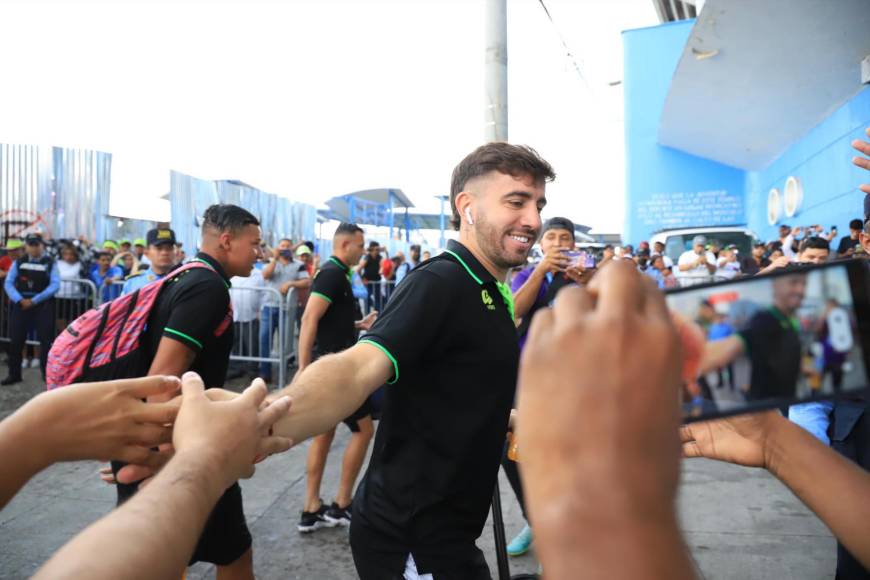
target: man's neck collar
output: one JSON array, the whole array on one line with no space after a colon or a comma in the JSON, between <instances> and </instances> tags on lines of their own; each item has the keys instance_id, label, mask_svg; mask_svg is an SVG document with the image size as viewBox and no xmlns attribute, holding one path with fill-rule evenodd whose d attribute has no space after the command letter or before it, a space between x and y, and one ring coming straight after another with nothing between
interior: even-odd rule
<instances>
[{"instance_id":1,"label":"man's neck collar","mask_svg":"<svg viewBox=\"0 0 870 580\"><path fill-rule=\"evenodd\" d=\"M204 251L201 251L196 254L195 259L206 263L214 269L224 280L227 285L229 286L230 280L226 273L226 272L222 265L216 258Z\"/></svg>"},{"instance_id":2,"label":"man's neck collar","mask_svg":"<svg viewBox=\"0 0 870 580\"><path fill-rule=\"evenodd\" d=\"M461 242L450 240L448 244L446 251L458 259L468 272L479 284L483 284L488 281L502 282L504 278L500 279L494 275L492 270L486 267L479 257L479 249L477 254Z\"/></svg>"},{"instance_id":3,"label":"man's neck collar","mask_svg":"<svg viewBox=\"0 0 870 580\"><path fill-rule=\"evenodd\" d=\"M472 255L477 263L493 278L497 281L503 282L507 277L507 269L502 270L485 257L476 242L471 240L468 235L461 235L459 243L466 251ZM450 249L450 243L447 248Z\"/></svg>"},{"instance_id":4,"label":"man's neck collar","mask_svg":"<svg viewBox=\"0 0 870 580\"><path fill-rule=\"evenodd\" d=\"M329 260L333 260L338 263L336 264L346 271L350 269L345 258L337 255L332 255Z\"/></svg>"}]
</instances>

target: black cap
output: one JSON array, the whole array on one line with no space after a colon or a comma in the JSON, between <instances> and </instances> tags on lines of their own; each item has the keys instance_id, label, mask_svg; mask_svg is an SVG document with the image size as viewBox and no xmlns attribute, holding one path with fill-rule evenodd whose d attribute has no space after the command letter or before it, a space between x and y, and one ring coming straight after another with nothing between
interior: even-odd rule
<instances>
[{"instance_id":1,"label":"black cap","mask_svg":"<svg viewBox=\"0 0 870 580\"><path fill-rule=\"evenodd\" d=\"M42 236L38 233L30 233L25 236L24 240L25 244L30 245L35 245L44 243Z\"/></svg>"},{"instance_id":2,"label":"black cap","mask_svg":"<svg viewBox=\"0 0 870 580\"><path fill-rule=\"evenodd\" d=\"M156 229L149 230L146 237L148 245L152 245L171 244L176 245L176 239L173 229L163 228L154 228Z\"/></svg>"},{"instance_id":3,"label":"black cap","mask_svg":"<svg viewBox=\"0 0 870 580\"><path fill-rule=\"evenodd\" d=\"M567 218L561 217L553 217L546 221L542 230L542 234L553 229L563 229L569 231L573 237L575 234L575 230L573 222Z\"/></svg>"}]
</instances>

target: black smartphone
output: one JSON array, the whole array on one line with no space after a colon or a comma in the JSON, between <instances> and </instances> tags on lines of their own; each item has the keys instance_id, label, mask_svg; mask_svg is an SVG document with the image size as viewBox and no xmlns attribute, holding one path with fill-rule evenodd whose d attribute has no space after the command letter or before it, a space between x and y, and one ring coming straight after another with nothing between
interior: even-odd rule
<instances>
[{"instance_id":1,"label":"black smartphone","mask_svg":"<svg viewBox=\"0 0 870 580\"><path fill-rule=\"evenodd\" d=\"M867 389L870 347L870 265L864 260L848 260L817 266L802 266L787 268L772 274L670 290L665 294L668 305L686 324L693 325L688 335L704 336L703 348L686 348L698 355L687 355L684 369L683 418L686 422L773 408L782 408L795 403L814 400L861 397Z\"/></svg>"}]
</instances>

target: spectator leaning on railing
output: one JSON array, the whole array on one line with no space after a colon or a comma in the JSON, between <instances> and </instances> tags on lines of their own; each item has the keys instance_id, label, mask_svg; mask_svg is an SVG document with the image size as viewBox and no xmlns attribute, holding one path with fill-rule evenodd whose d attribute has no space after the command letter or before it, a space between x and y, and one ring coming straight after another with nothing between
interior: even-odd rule
<instances>
[{"instance_id":1,"label":"spectator leaning on railing","mask_svg":"<svg viewBox=\"0 0 870 580\"><path fill-rule=\"evenodd\" d=\"M96 264L92 268L90 275L90 279L97 287L100 294L100 299L104 302L112 299L120 295L121 289L121 284L112 284L123 280L123 271L119 267L111 265L112 255L108 252L100 252L97 256Z\"/></svg>"}]
</instances>

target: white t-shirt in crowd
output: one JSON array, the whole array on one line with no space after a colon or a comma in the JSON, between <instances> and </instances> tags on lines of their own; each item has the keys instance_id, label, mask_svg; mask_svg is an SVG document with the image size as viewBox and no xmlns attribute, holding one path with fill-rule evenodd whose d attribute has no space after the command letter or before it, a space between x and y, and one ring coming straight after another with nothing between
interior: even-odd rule
<instances>
[{"instance_id":1,"label":"white t-shirt in crowd","mask_svg":"<svg viewBox=\"0 0 870 580\"><path fill-rule=\"evenodd\" d=\"M739 262L720 262L719 266L716 272L716 276L719 277L731 279L734 278L741 273L741 267Z\"/></svg>"},{"instance_id":2,"label":"white t-shirt in crowd","mask_svg":"<svg viewBox=\"0 0 870 580\"><path fill-rule=\"evenodd\" d=\"M790 233L786 238L782 239L782 249L784 256L793 262L797 260L797 254L792 248L794 241L794 236Z\"/></svg>"},{"instance_id":3,"label":"white t-shirt in crowd","mask_svg":"<svg viewBox=\"0 0 870 580\"><path fill-rule=\"evenodd\" d=\"M82 264L78 262L70 264L63 260L56 260L55 265L58 269L58 273L61 281L59 289L56 295L57 298L82 298L86 296L86 285L78 283L67 282L70 280L81 279Z\"/></svg>"},{"instance_id":4,"label":"white t-shirt in crowd","mask_svg":"<svg viewBox=\"0 0 870 580\"><path fill-rule=\"evenodd\" d=\"M236 276L231 278L231 284L230 295L233 308L233 316L234 322L251 322L258 318L259 313L265 293L257 290L247 290L248 288L255 289L266 287L265 281L260 270L255 267L249 277L242 277Z\"/></svg>"},{"instance_id":5,"label":"white t-shirt in crowd","mask_svg":"<svg viewBox=\"0 0 870 580\"><path fill-rule=\"evenodd\" d=\"M680 255L678 262L678 268L674 268L674 274L678 276L693 276L710 275L709 269L705 266L703 264L691 269L684 271L680 270L679 266L691 264L695 262L699 256L694 250L689 250ZM716 265L716 258L712 252L706 251L706 259L707 263L715 267Z\"/></svg>"}]
</instances>

